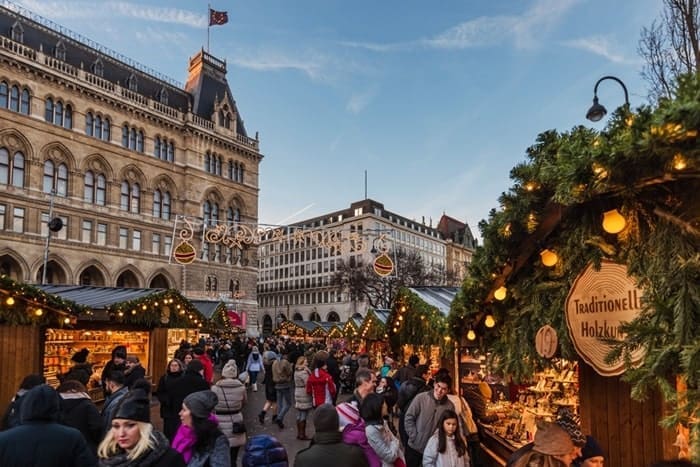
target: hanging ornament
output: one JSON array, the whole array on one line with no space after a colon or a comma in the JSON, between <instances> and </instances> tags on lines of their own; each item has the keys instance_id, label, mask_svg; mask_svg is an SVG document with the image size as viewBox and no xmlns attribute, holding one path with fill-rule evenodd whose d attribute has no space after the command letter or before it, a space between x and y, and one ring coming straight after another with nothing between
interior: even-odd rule
<instances>
[{"instance_id":1,"label":"hanging ornament","mask_svg":"<svg viewBox=\"0 0 700 467\"><path fill-rule=\"evenodd\" d=\"M383 253L375 259L373 264L373 268L376 274L382 277L385 277L393 273L394 268L394 264L390 257L385 253Z\"/></svg>"},{"instance_id":2,"label":"hanging ornament","mask_svg":"<svg viewBox=\"0 0 700 467\"><path fill-rule=\"evenodd\" d=\"M194 260L196 256L196 252L193 246L187 241L181 241L177 246L174 251L173 256L176 261L181 264L191 264Z\"/></svg>"},{"instance_id":3,"label":"hanging ornament","mask_svg":"<svg viewBox=\"0 0 700 467\"><path fill-rule=\"evenodd\" d=\"M493 328L495 325L495 319L492 314L487 314L484 321L484 325L488 328Z\"/></svg>"},{"instance_id":4,"label":"hanging ornament","mask_svg":"<svg viewBox=\"0 0 700 467\"><path fill-rule=\"evenodd\" d=\"M500 286L494 293L494 298L500 301L504 300L506 298L507 292L507 288L504 286Z\"/></svg>"},{"instance_id":5,"label":"hanging ornament","mask_svg":"<svg viewBox=\"0 0 700 467\"><path fill-rule=\"evenodd\" d=\"M557 254L553 250L545 249L540 252L541 260L542 264L548 267L551 267L557 264L558 260Z\"/></svg>"},{"instance_id":6,"label":"hanging ornament","mask_svg":"<svg viewBox=\"0 0 700 467\"><path fill-rule=\"evenodd\" d=\"M474 341L476 338L476 334L472 329L469 329L468 333L467 331L467 339L471 341Z\"/></svg>"},{"instance_id":7,"label":"hanging ornament","mask_svg":"<svg viewBox=\"0 0 700 467\"><path fill-rule=\"evenodd\" d=\"M537 353L544 358L548 359L554 356L558 345L558 339L556 331L554 328L548 325L544 325L537 332L535 340L535 345Z\"/></svg>"},{"instance_id":8,"label":"hanging ornament","mask_svg":"<svg viewBox=\"0 0 700 467\"><path fill-rule=\"evenodd\" d=\"M624 217L620 213L617 209L613 209L604 213L602 225L605 231L611 234L616 234L620 232L624 229L626 225L626 221Z\"/></svg>"}]
</instances>

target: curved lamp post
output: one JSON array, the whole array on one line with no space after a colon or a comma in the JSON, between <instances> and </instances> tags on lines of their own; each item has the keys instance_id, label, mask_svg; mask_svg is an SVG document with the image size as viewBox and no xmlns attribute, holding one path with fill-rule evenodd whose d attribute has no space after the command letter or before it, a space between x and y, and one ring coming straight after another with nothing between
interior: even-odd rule
<instances>
[{"instance_id":1,"label":"curved lamp post","mask_svg":"<svg viewBox=\"0 0 700 467\"><path fill-rule=\"evenodd\" d=\"M596 122L602 119L606 115L607 111L604 106L600 104L597 95L598 86L603 81L608 79L616 81L623 89L625 97L625 105L629 107L629 100L627 88L623 82L618 78L614 76L604 76L597 81L594 88L594 93L593 104L587 112L586 114L586 118L591 121Z\"/></svg>"}]
</instances>

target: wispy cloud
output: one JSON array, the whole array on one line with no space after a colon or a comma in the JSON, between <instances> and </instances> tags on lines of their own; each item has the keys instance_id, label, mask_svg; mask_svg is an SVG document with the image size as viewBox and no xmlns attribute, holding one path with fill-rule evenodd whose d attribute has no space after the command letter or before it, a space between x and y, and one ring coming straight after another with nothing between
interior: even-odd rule
<instances>
[{"instance_id":1,"label":"wispy cloud","mask_svg":"<svg viewBox=\"0 0 700 467\"><path fill-rule=\"evenodd\" d=\"M207 26L207 19L205 14L177 8L165 7L146 6L140 3L135 3L119 1L92 2L84 1L52 1L30 0L18 0L19 5L39 15L54 19L97 19L118 17L180 25L196 28L203 28Z\"/></svg>"},{"instance_id":2,"label":"wispy cloud","mask_svg":"<svg viewBox=\"0 0 700 467\"><path fill-rule=\"evenodd\" d=\"M350 113L354 114L358 114L364 110L371 102L374 98L376 94L376 90L368 90L368 91L357 93L353 93L350 97L347 103L346 108Z\"/></svg>"},{"instance_id":3,"label":"wispy cloud","mask_svg":"<svg viewBox=\"0 0 700 467\"><path fill-rule=\"evenodd\" d=\"M432 37L393 43L345 42L340 44L350 47L361 48L376 52L389 52L414 49L419 47L441 49L462 49L491 46L505 43L509 43L518 48L530 48L536 46L539 42L541 37L559 23L561 19L579 0L536 0L528 10L519 15L511 15L483 16L460 23Z\"/></svg>"},{"instance_id":4,"label":"wispy cloud","mask_svg":"<svg viewBox=\"0 0 700 467\"><path fill-rule=\"evenodd\" d=\"M261 71L272 71L293 70L300 71L314 81L324 81L327 77L325 71L327 67L325 58L319 55L304 58L287 55L279 51L272 52L262 52L247 56L237 56L232 60L234 64L240 67Z\"/></svg>"},{"instance_id":5,"label":"wispy cloud","mask_svg":"<svg viewBox=\"0 0 700 467\"><path fill-rule=\"evenodd\" d=\"M614 50L614 47L609 38L601 36L592 36L566 41L563 44L570 47L587 51L596 55L598 55L614 63L625 64L637 64L640 60L626 57L622 54Z\"/></svg>"},{"instance_id":6,"label":"wispy cloud","mask_svg":"<svg viewBox=\"0 0 700 467\"><path fill-rule=\"evenodd\" d=\"M181 47L188 43L191 38L186 34L181 32L164 30L157 28L149 27L144 30L135 31L135 37L142 42L157 43L164 43Z\"/></svg>"}]
</instances>

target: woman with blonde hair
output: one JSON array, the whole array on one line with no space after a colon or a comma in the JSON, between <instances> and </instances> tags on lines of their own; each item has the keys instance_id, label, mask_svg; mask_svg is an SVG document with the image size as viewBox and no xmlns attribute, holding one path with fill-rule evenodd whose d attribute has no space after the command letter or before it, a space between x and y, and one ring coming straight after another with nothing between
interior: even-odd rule
<instances>
[{"instance_id":1,"label":"woman with blonde hair","mask_svg":"<svg viewBox=\"0 0 700 467\"><path fill-rule=\"evenodd\" d=\"M98 448L99 465L103 467L124 467L137 465L143 467L185 467L185 463L181 455L171 447L165 435L155 430L150 422L150 398L142 389L135 389L127 394L118 404L110 428Z\"/></svg>"},{"instance_id":2,"label":"woman with blonde hair","mask_svg":"<svg viewBox=\"0 0 700 467\"><path fill-rule=\"evenodd\" d=\"M306 357L301 356L296 359L294 374L294 391L295 407L297 410L296 422L297 420L297 439L304 440L308 440L306 433L306 421L309 413L313 406L312 395L306 392L306 385L311 372L307 364Z\"/></svg>"}]
</instances>

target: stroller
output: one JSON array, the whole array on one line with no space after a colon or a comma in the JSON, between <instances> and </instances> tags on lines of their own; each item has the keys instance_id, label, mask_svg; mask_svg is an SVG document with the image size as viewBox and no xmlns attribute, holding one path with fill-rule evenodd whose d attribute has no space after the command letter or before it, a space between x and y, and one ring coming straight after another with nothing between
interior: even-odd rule
<instances>
[{"instance_id":1,"label":"stroller","mask_svg":"<svg viewBox=\"0 0 700 467\"><path fill-rule=\"evenodd\" d=\"M340 385L339 392L340 394L347 393L351 394L354 389L354 376L349 365L341 365L340 370Z\"/></svg>"}]
</instances>

